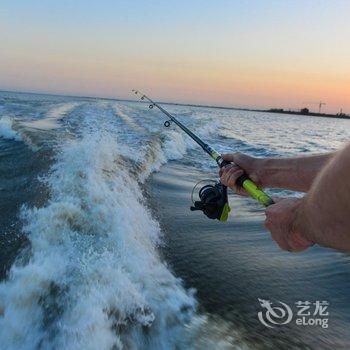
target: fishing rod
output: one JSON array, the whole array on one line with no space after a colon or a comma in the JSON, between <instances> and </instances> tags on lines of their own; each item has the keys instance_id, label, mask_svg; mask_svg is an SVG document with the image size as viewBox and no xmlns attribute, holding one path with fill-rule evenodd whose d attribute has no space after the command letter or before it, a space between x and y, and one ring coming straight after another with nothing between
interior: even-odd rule
<instances>
[{"instance_id":1,"label":"fishing rod","mask_svg":"<svg viewBox=\"0 0 350 350\"><path fill-rule=\"evenodd\" d=\"M227 187L220 182L218 182L214 185L204 185L199 192L199 196L200 200L194 202L194 206L190 207L192 211L197 210L201 210L210 218L222 221L227 221L228 215L230 211L227 195ZM149 109L156 107L170 119L164 122L164 127L169 127L173 121L178 126L190 137L208 154L214 159L220 168L224 167L231 163L223 159L220 153L218 152L202 140L161 106L146 95L137 90L132 90L136 95L140 95L140 99L150 102ZM243 174L236 180L236 185L245 189L246 192L253 198L261 204L266 207L274 203L271 197L270 197L261 189L245 174Z\"/></svg>"}]
</instances>

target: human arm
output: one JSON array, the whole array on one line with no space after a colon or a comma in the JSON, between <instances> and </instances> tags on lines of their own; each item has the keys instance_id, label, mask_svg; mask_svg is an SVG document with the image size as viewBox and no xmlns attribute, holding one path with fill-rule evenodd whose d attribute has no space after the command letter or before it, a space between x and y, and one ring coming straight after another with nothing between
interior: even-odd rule
<instances>
[{"instance_id":1,"label":"human arm","mask_svg":"<svg viewBox=\"0 0 350 350\"><path fill-rule=\"evenodd\" d=\"M266 209L266 220L265 225L271 232L273 238L283 250L298 251L304 250L314 243L324 246L346 251L350 251L350 143L345 148L337 153L320 172L314 181L309 192L301 199L292 198L284 199L271 206Z\"/></svg>"},{"instance_id":2,"label":"human arm","mask_svg":"<svg viewBox=\"0 0 350 350\"><path fill-rule=\"evenodd\" d=\"M259 187L281 188L304 192L308 191L317 175L320 171L333 156L336 153L330 153L297 157L285 158L255 158L241 153L223 154L223 159L234 163L227 166L220 171L221 180L223 184L233 189L240 194L244 194L243 190L236 187L235 182L243 173L242 169Z\"/></svg>"}]
</instances>

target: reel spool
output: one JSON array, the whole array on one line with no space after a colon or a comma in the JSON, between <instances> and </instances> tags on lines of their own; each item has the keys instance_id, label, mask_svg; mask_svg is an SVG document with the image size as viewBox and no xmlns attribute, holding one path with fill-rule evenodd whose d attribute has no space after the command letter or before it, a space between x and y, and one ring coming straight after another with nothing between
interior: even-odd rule
<instances>
[{"instance_id":1,"label":"reel spool","mask_svg":"<svg viewBox=\"0 0 350 350\"><path fill-rule=\"evenodd\" d=\"M227 220L228 211L230 211L228 204L227 187L222 184L221 182L212 180L202 180L195 185L192 191L191 199L193 204L190 208L191 211L195 211L199 210L203 212L208 218L223 221ZM193 196L196 190L198 185L204 182L208 182L200 188L197 194L198 200L194 201Z\"/></svg>"}]
</instances>

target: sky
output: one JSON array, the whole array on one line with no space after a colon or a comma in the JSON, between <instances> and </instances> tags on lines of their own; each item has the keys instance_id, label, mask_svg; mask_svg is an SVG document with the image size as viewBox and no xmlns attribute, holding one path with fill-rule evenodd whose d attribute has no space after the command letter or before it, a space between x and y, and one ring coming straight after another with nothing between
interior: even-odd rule
<instances>
[{"instance_id":1,"label":"sky","mask_svg":"<svg viewBox=\"0 0 350 350\"><path fill-rule=\"evenodd\" d=\"M117 98L131 98L130 89L135 88L145 91L157 100L200 104L260 108L277 108L294 109L306 107L317 111L320 99L327 104L321 108L326 112L350 112L350 0L293 0L236 1L231 0L61 0L0 0L0 90L6 90Z\"/></svg>"}]
</instances>

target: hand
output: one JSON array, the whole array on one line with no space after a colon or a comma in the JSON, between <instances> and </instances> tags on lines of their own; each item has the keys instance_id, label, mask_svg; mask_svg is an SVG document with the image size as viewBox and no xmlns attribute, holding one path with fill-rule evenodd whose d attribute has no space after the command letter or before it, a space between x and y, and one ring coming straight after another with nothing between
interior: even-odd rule
<instances>
[{"instance_id":1,"label":"hand","mask_svg":"<svg viewBox=\"0 0 350 350\"><path fill-rule=\"evenodd\" d=\"M242 187L236 186L236 182L239 177L245 173L260 187L262 187L261 175L260 177L259 173L261 172L260 167L261 169L260 163L261 159L251 157L241 153L236 153L232 154L223 154L223 159L232 163L220 169L219 173L221 182L226 186L229 187L239 195L247 195L246 191Z\"/></svg>"},{"instance_id":2,"label":"hand","mask_svg":"<svg viewBox=\"0 0 350 350\"><path fill-rule=\"evenodd\" d=\"M304 233L296 229L296 220L298 209L303 199L293 198L287 198L283 199L274 198L276 204L269 206L266 210L266 215L265 226L271 233L271 235L281 249L293 252L299 252L305 250L314 244L313 242L306 238Z\"/></svg>"}]
</instances>

